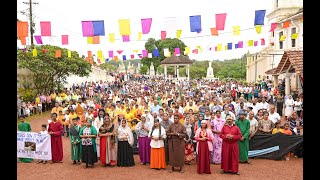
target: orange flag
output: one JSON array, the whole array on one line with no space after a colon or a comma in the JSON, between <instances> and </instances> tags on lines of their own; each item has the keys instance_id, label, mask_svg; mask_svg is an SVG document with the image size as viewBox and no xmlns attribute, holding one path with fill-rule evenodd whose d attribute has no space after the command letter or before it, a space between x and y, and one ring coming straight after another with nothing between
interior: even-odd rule
<instances>
[{"instance_id":1,"label":"orange flag","mask_svg":"<svg viewBox=\"0 0 320 180\"><path fill-rule=\"evenodd\" d=\"M90 62L90 58L88 57L86 57L86 61L89 62Z\"/></svg>"},{"instance_id":2,"label":"orange flag","mask_svg":"<svg viewBox=\"0 0 320 180\"><path fill-rule=\"evenodd\" d=\"M61 50L56 50L55 53L55 58L60 58L61 56Z\"/></svg>"},{"instance_id":3,"label":"orange flag","mask_svg":"<svg viewBox=\"0 0 320 180\"><path fill-rule=\"evenodd\" d=\"M290 25L290 21L286 21L285 23L284 21L283 28L288 28Z\"/></svg>"},{"instance_id":4,"label":"orange flag","mask_svg":"<svg viewBox=\"0 0 320 180\"><path fill-rule=\"evenodd\" d=\"M118 56L114 56L114 61L118 61Z\"/></svg>"},{"instance_id":5,"label":"orange flag","mask_svg":"<svg viewBox=\"0 0 320 180\"><path fill-rule=\"evenodd\" d=\"M93 36L92 40L92 44L100 44L100 37L98 36Z\"/></svg>"},{"instance_id":6,"label":"orange flag","mask_svg":"<svg viewBox=\"0 0 320 180\"><path fill-rule=\"evenodd\" d=\"M210 28L211 30L211 35L214 36L219 36L218 31L216 28Z\"/></svg>"},{"instance_id":7,"label":"orange flag","mask_svg":"<svg viewBox=\"0 0 320 180\"><path fill-rule=\"evenodd\" d=\"M88 51L88 57L91 58L92 58L92 51Z\"/></svg>"},{"instance_id":8,"label":"orange flag","mask_svg":"<svg viewBox=\"0 0 320 180\"><path fill-rule=\"evenodd\" d=\"M21 41L21 45L26 45L26 37L19 37L20 41Z\"/></svg>"},{"instance_id":9,"label":"orange flag","mask_svg":"<svg viewBox=\"0 0 320 180\"><path fill-rule=\"evenodd\" d=\"M19 38L24 37L28 37L28 22L17 22L17 34Z\"/></svg>"}]
</instances>

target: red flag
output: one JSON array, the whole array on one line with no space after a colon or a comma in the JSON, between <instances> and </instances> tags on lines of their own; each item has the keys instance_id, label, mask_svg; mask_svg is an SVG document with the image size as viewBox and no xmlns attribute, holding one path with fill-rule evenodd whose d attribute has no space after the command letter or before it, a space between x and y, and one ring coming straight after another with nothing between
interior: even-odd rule
<instances>
[{"instance_id":1,"label":"red flag","mask_svg":"<svg viewBox=\"0 0 320 180\"><path fill-rule=\"evenodd\" d=\"M125 50L119 50L117 51L120 56L121 54L121 53Z\"/></svg>"},{"instance_id":2,"label":"red flag","mask_svg":"<svg viewBox=\"0 0 320 180\"><path fill-rule=\"evenodd\" d=\"M167 35L166 31L161 31L161 40L165 40L166 39L166 35Z\"/></svg>"},{"instance_id":3,"label":"red flag","mask_svg":"<svg viewBox=\"0 0 320 180\"><path fill-rule=\"evenodd\" d=\"M225 26L225 24L227 13L220 13L222 14L217 14L215 15L216 23L216 30L224 30Z\"/></svg>"},{"instance_id":4,"label":"red flag","mask_svg":"<svg viewBox=\"0 0 320 180\"><path fill-rule=\"evenodd\" d=\"M61 36L62 40L62 45L68 45L68 35L63 35Z\"/></svg>"}]
</instances>

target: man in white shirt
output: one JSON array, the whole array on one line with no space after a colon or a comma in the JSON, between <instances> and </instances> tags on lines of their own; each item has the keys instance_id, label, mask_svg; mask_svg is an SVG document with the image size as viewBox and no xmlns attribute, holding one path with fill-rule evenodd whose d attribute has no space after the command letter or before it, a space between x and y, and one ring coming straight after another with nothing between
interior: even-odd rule
<instances>
[{"instance_id":1,"label":"man in white shirt","mask_svg":"<svg viewBox=\"0 0 320 180\"><path fill-rule=\"evenodd\" d=\"M268 98L264 97L263 96L262 101L260 104L260 108L258 109L263 109L269 111L269 105L266 101L266 99Z\"/></svg>"},{"instance_id":2,"label":"man in white shirt","mask_svg":"<svg viewBox=\"0 0 320 180\"><path fill-rule=\"evenodd\" d=\"M224 111L221 112L221 117L222 119L226 119L226 115L228 114L231 115L234 120L236 119L235 114L231 111L229 110L229 106L227 103L224 107Z\"/></svg>"},{"instance_id":3,"label":"man in white shirt","mask_svg":"<svg viewBox=\"0 0 320 180\"><path fill-rule=\"evenodd\" d=\"M275 125L276 122L280 122L280 115L276 112L275 111L275 106L274 105L270 105L270 109L269 118Z\"/></svg>"}]
</instances>

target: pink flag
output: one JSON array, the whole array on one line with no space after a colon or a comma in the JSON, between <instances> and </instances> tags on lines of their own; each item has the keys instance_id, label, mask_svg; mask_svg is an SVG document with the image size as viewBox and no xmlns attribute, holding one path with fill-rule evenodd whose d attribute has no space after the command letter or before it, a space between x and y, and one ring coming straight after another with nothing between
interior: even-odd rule
<instances>
[{"instance_id":1,"label":"pink flag","mask_svg":"<svg viewBox=\"0 0 320 180\"><path fill-rule=\"evenodd\" d=\"M82 29L83 37L93 37L94 35L94 33L92 21L82 21Z\"/></svg>"},{"instance_id":2,"label":"pink flag","mask_svg":"<svg viewBox=\"0 0 320 180\"><path fill-rule=\"evenodd\" d=\"M276 28L278 24L279 23L271 23L271 27L270 32L273 32Z\"/></svg>"},{"instance_id":3,"label":"pink flag","mask_svg":"<svg viewBox=\"0 0 320 180\"><path fill-rule=\"evenodd\" d=\"M166 39L166 35L167 35L166 31L161 31L161 40L165 40Z\"/></svg>"},{"instance_id":4,"label":"pink flag","mask_svg":"<svg viewBox=\"0 0 320 180\"><path fill-rule=\"evenodd\" d=\"M148 57L148 50L142 50L142 53L143 57Z\"/></svg>"},{"instance_id":5,"label":"pink flag","mask_svg":"<svg viewBox=\"0 0 320 180\"><path fill-rule=\"evenodd\" d=\"M68 35L63 35L61 36L62 38L62 45L68 45Z\"/></svg>"},{"instance_id":6,"label":"pink flag","mask_svg":"<svg viewBox=\"0 0 320 180\"><path fill-rule=\"evenodd\" d=\"M258 41L254 41L254 46L258 46Z\"/></svg>"},{"instance_id":7,"label":"pink flag","mask_svg":"<svg viewBox=\"0 0 320 180\"><path fill-rule=\"evenodd\" d=\"M114 51L108 51L109 57L110 58L112 58L114 53L112 52Z\"/></svg>"},{"instance_id":8,"label":"pink flag","mask_svg":"<svg viewBox=\"0 0 320 180\"><path fill-rule=\"evenodd\" d=\"M265 45L265 39L263 37L261 40L261 45Z\"/></svg>"},{"instance_id":9,"label":"pink flag","mask_svg":"<svg viewBox=\"0 0 320 180\"><path fill-rule=\"evenodd\" d=\"M143 34L148 34L150 31L151 26L152 22L152 18L144 18L146 19L141 19L142 31Z\"/></svg>"},{"instance_id":10,"label":"pink flag","mask_svg":"<svg viewBox=\"0 0 320 180\"><path fill-rule=\"evenodd\" d=\"M119 50L117 51L120 56L121 54L121 53L125 50Z\"/></svg>"},{"instance_id":11,"label":"pink flag","mask_svg":"<svg viewBox=\"0 0 320 180\"><path fill-rule=\"evenodd\" d=\"M40 22L41 32L41 36L51 36L51 22L46 21L48 22L46 22L42 21L44 22Z\"/></svg>"},{"instance_id":12,"label":"pink flag","mask_svg":"<svg viewBox=\"0 0 320 180\"><path fill-rule=\"evenodd\" d=\"M34 37L36 41L37 44L43 44L41 36L37 36L35 35Z\"/></svg>"},{"instance_id":13,"label":"pink flag","mask_svg":"<svg viewBox=\"0 0 320 180\"><path fill-rule=\"evenodd\" d=\"M216 30L224 30L226 18L227 13L220 13L222 14L217 14L215 15L216 25Z\"/></svg>"},{"instance_id":14,"label":"pink flag","mask_svg":"<svg viewBox=\"0 0 320 180\"><path fill-rule=\"evenodd\" d=\"M175 52L174 50L175 55L180 55L180 48L175 48Z\"/></svg>"},{"instance_id":15,"label":"pink flag","mask_svg":"<svg viewBox=\"0 0 320 180\"><path fill-rule=\"evenodd\" d=\"M134 59L134 55L132 54L130 55L131 59Z\"/></svg>"},{"instance_id":16,"label":"pink flag","mask_svg":"<svg viewBox=\"0 0 320 180\"><path fill-rule=\"evenodd\" d=\"M243 41L239 41L238 44L238 48L243 48Z\"/></svg>"},{"instance_id":17,"label":"pink flag","mask_svg":"<svg viewBox=\"0 0 320 180\"><path fill-rule=\"evenodd\" d=\"M122 35L123 42L129 42L130 40L130 36L128 35Z\"/></svg>"}]
</instances>

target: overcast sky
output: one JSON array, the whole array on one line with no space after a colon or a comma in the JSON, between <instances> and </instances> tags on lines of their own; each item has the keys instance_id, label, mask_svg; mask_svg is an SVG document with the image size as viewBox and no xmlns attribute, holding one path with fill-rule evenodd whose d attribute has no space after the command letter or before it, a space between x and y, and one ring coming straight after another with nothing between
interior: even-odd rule
<instances>
[{"instance_id":1,"label":"overcast sky","mask_svg":"<svg viewBox=\"0 0 320 180\"><path fill-rule=\"evenodd\" d=\"M141 0L56 0L33 0L33 2L39 2L33 8L35 16L36 30L34 35L40 35L40 21L51 21L52 33L52 37L43 37L43 43L60 46L74 50L86 56L89 49L95 54L98 50L102 50L105 57L108 57L108 50L125 50L121 55L127 55L134 54L133 50L140 50L144 49L144 44L148 38L152 37L156 39L160 39L161 30L165 30L163 21L167 17L176 17L177 21L176 28L182 30L181 40L192 49L199 45L204 49L203 53L196 55L190 55L190 57L200 60L221 60L240 57L247 52L256 52L264 48L260 44L256 47L248 47L246 42L250 39L255 40L265 39L268 45L268 33L270 26L266 17L264 26L260 35L255 32L254 23L255 10L266 10L266 15L271 12L272 0L203 0L199 1L191 0L163 0L159 1ZM100 44L96 45L88 45L86 37L82 37L82 32L81 21L104 20L106 36L100 38ZM210 36L210 28L215 27L215 14L227 13L226 23L224 31L219 31L219 36ZM119 32L118 19L130 19L131 31L130 42L123 42ZM225 51L215 52L214 47L218 44L223 44L223 48L228 42L236 43L239 41L244 41L244 48ZM141 41L137 41L138 32L141 32L141 18L152 18L152 24L150 33L146 35L142 35ZM202 32L198 34L194 32L190 32L190 27L189 16L201 15ZM28 0L17 0L18 8L17 17L23 21L27 21L27 17L18 12L29 8L23 2ZM61 35L69 35L69 45L61 46ZM234 36L232 32L232 26L240 26L241 31L240 36ZM108 33L115 33L115 42L110 44L108 37ZM175 33L168 32L167 37L175 38ZM213 47L213 51L208 51L209 47Z\"/></svg>"}]
</instances>

